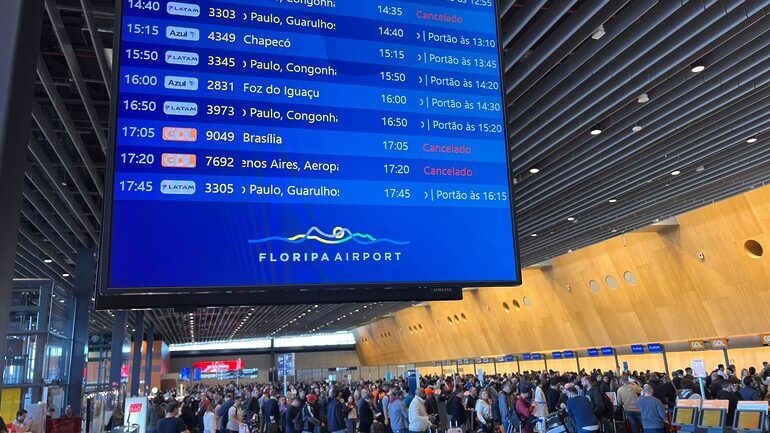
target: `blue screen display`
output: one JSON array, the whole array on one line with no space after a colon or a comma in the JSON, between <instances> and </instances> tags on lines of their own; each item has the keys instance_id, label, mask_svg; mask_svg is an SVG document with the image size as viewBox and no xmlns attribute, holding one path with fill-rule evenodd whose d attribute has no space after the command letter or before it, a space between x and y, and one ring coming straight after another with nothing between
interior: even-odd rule
<instances>
[{"instance_id":1,"label":"blue screen display","mask_svg":"<svg viewBox=\"0 0 770 433\"><path fill-rule=\"evenodd\" d=\"M241 0L122 0L113 136L115 140L106 250L106 289L296 286L351 286L362 284L510 284L520 281L513 222L495 5L492 0L293 0L271 1Z\"/></svg>"},{"instance_id":2,"label":"blue screen display","mask_svg":"<svg viewBox=\"0 0 770 433\"><path fill-rule=\"evenodd\" d=\"M662 344L658 343L649 343L651 344L647 344L648 351L651 353L661 353L663 352L663 348Z\"/></svg>"},{"instance_id":3,"label":"blue screen display","mask_svg":"<svg viewBox=\"0 0 770 433\"><path fill-rule=\"evenodd\" d=\"M590 357L595 357L599 356L599 349L595 348L590 348L587 350L589 358Z\"/></svg>"},{"instance_id":4,"label":"blue screen display","mask_svg":"<svg viewBox=\"0 0 770 433\"><path fill-rule=\"evenodd\" d=\"M573 351L564 351L563 354L564 358L571 359L575 356Z\"/></svg>"},{"instance_id":5,"label":"blue screen display","mask_svg":"<svg viewBox=\"0 0 770 433\"><path fill-rule=\"evenodd\" d=\"M639 344L637 345L631 345L631 350L633 354L644 354L645 352L645 350L644 345Z\"/></svg>"},{"instance_id":6,"label":"blue screen display","mask_svg":"<svg viewBox=\"0 0 770 433\"><path fill-rule=\"evenodd\" d=\"M602 347L601 350L602 355L606 356L610 356L614 354L614 349L611 347Z\"/></svg>"}]
</instances>

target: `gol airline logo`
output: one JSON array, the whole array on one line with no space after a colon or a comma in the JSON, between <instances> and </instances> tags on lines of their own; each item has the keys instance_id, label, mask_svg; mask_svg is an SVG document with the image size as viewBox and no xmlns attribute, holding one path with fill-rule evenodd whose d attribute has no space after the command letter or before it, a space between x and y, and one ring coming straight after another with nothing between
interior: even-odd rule
<instances>
[{"instance_id":1,"label":"gol airline logo","mask_svg":"<svg viewBox=\"0 0 770 433\"><path fill-rule=\"evenodd\" d=\"M161 158L161 162L163 167L172 168L195 168L196 166L197 158L195 154L185 154L167 153L163 153Z\"/></svg>"},{"instance_id":2,"label":"gol airline logo","mask_svg":"<svg viewBox=\"0 0 770 433\"><path fill-rule=\"evenodd\" d=\"M197 137L198 133L196 128L170 127L164 127L162 131L162 137L164 141L187 142L193 142L197 141Z\"/></svg>"},{"instance_id":3,"label":"gol airline logo","mask_svg":"<svg viewBox=\"0 0 770 433\"><path fill-rule=\"evenodd\" d=\"M766 345L770 345L770 334L761 334L760 337L762 344L768 346Z\"/></svg>"},{"instance_id":4,"label":"gol airline logo","mask_svg":"<svg viewBox=\"0 0 770 433\"><path fill-rule=\"evenodd\" d=\"M702 340L691 340L689 343L690 349L694 351L701 351L706 349L705 342Z\"/></svg>"},{"instance_id":5,"label":"gol airline logo","mask_svg":"<svg viewBox=\"0 0 770 433\"><path fill-rule=\"evenodd\" d=\"M728 340L725 338L716 338L718 339L713 339L711 340L711 344L712 348L717 349L721 349L728 348Z\"/></svg>"}]
</instances>

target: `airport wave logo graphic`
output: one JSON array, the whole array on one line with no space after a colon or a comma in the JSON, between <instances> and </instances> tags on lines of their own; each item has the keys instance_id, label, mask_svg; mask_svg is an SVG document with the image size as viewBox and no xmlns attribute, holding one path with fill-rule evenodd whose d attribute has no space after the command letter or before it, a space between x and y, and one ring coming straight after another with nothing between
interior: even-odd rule
<instances>
[{"instance_id":1,"label":"airport wave logo graphic","mask_svg":"<svg viewBox=\"0 0 770 433\"><path fill-rule=\"evenodd\" d=\"M332 233L325 233L317 227L312 227L305 233L298 234L290 237L282 237L276 236L259 239L249 240L250 244L259 244L273 241L277 241L294 244L299 244L310 241L330 245L345 244L343 243L354 242L363 245L370 245L382 243L387 243L397 245L408 245L409 241L401 241L385 238L377 238L369 234L363 233L353 232L349 229L337 226L333 229Z\"/></svg>"}]
</instances>

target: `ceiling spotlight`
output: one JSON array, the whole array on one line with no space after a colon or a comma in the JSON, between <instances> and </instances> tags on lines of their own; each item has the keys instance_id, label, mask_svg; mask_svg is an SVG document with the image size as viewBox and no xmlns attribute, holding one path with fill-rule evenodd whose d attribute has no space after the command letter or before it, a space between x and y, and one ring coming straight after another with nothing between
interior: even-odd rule
<instances>
[{"instance_id":1,"label":"ceiling spotlight","mask_svg":"<svg viewBox=\"0 0 770 433\"><path fill-rule=\"evenodd\" d=\"M653 221L653 223L657 223L661 221L660 220L659 218L655 218Z\"/></svg>"},{"instance_id":2,"label":"ceiling spotlight","mask_svg":"<svg viewBox=\"0 0 770 433\"><path fill-rule=\"evenodd\" d=\"M638 125L634 125L632 128L633 133L634 132L638 132L642 130L643 128L643 127Z\"/></svg>"},{"instance_id":3,"label":"ceiling spotlight","mask_svg":"<svg viewBox=\"0 0 770 433\"><path fill-rule=\"evenodd\" d=\"M529 169L529 173L534 174L536 174L540 172L540 170L538 168L534 167Z\"/></svg>"},{"instance_id":4,"label":"ceiling spotlight","mask_svg":"<svg viewBox=\"0 0 770 433\"><path fill-rule=\"evenodd\" d=\"M594 127L590 132L591 135L598 135L602 133L602 129L601 129L597 126L598 127Z\"/></svg>"},{"instance_id":5,"label":"ceiling spotlight","mask_svg":"<svg viewBox=\"0 0 770 433\"><path fill-rule=\"evenodd\" d=\"M701 172L705 170L705 167L703 165L696 167L696 172Z\"/></svg>"},{"instance_id":6,"label":"ceiling spotlight","mask_svg":"<svg viewBox=\"0 0 770 433\"><path fill-rule=\"evenodd\" d=\"M607 201L610 203L616 203L617 201L617 199L613 198L612 198Z\"/></svg>"},{"instance_id":7,"label":"ceiling spotlight","mask_svg":"<svg viewBox=\"0 0 770 433\"><path fill-rule=\"evenodd\" d=\"M690 65L690 69L692 73L699 73L705 70L706 66L702 59L699 59L699 60L695 62Z\"/></svg>"},{"instance_id":8,"label":"ceiling spotlight","mask_svg":"<svg viewBox=\"0 0 770 433\"><path fill-rule=\"evenodd\" d=\"M759 140L755 137L751 137L746 140L746 144L747 143L751 144L756 142Z\"/></svg>"},{"instance_id":9,"label":"ceiling spotlight","mask_svg":"<svg viewBox=\"0 0 770 433\"><path fill-rule=\"evenodd\" d=\"M64 273L63 272L62 277L70 277L70 274L68 273Z\"/></svg>"},{"instance_id":10,"label":"ceiling spotlight","mask_svg":"<svg viewBox=\"0 0 770 433\"><path fill-rule=\"evenodd\" d=\"M594 31L591 36L592 39L597 40L601 39L606 33L605 29L604 29L603 25L599 25Z\"/></svg>"},{"instance_id":11,"label":"ceiling spotlight","mask_svg":"<svg viewBox=\"0 0 770 433\"><path fill-rule=\"evenodd\" d=\"M576 219L573 217L569 217L568 216L567 221L573 221Z\"/></svg>"},{"instance_id":12,"label":"ceiling spotlight","mask_svg":"<svg viewBox=\"0 0 770 433\"><path fill-rule=\"evenodd\" d=\"M538 236L537 233L533 233L529 236L533 237L537 237Z\"/></svg>"},{"instance_id":13,"label":"ceiling spotlight","mask_svg":"<svg viewBox=\"0 0 770 433\"><path fill-rule=\"evenodd\" d=\"M613 233L617 232L617 229L612 229L611 232Z\"/></svg>"},{"instance_id":14,"label":"ceiling spotlight","mask_svg":"<svg viewBox=\"0 0 770 433\"><path fill-rule=\"evenodd\" d=\"M639 95L637 100L639 104L640 103L645 103L649 101L650 99L648 94L644 93L643 93Z\"/></svg>"},{"instance_id":15,"label":"ceiling spotlight","mask_svg":"<svg viewBox=\"0 0 770 433\"><path fill-rule=\"evenodd\" d=\"M681 172L680 170L675 170L670 173L672 176L676 176L682 173Z\"/></svg>"},{"instance_id":16,"label":"ceiling spotlight","mask_svg":"<svg viewBox=\"0 0 770 433\"><path fill-rule=\"evenodd\" d=\"M44 259L44 263L49 264L53 262L53 260L51 259Z\"/></svg>"}]
</instances>

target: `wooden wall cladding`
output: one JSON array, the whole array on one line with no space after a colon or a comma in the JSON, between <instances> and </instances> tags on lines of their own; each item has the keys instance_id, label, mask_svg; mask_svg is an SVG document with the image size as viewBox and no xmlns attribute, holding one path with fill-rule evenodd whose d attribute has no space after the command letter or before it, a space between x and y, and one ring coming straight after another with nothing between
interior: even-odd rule
<instances>
[{"instance_id":1,"label":"wooden wall cladding","mask_svg":"<svg viewBox=\"0 0 770 433\"><path fill-rule=\"evenodd\" d=\"M625 234L553 259L551 268L523 270L523 286L512 288L485 288L466 291L462 301L432 302L406 309L357 329L357 349L362 362L370 365L428 361L499 354L624 345L635 343L677 341L699 338L756 334L770 331L767 313L770 309L770 189L769 185L679 216L679 228L665 232L639 231ZM764 248L763 255L757 256L757 244Z\"/></svg>"}]
</instances>

